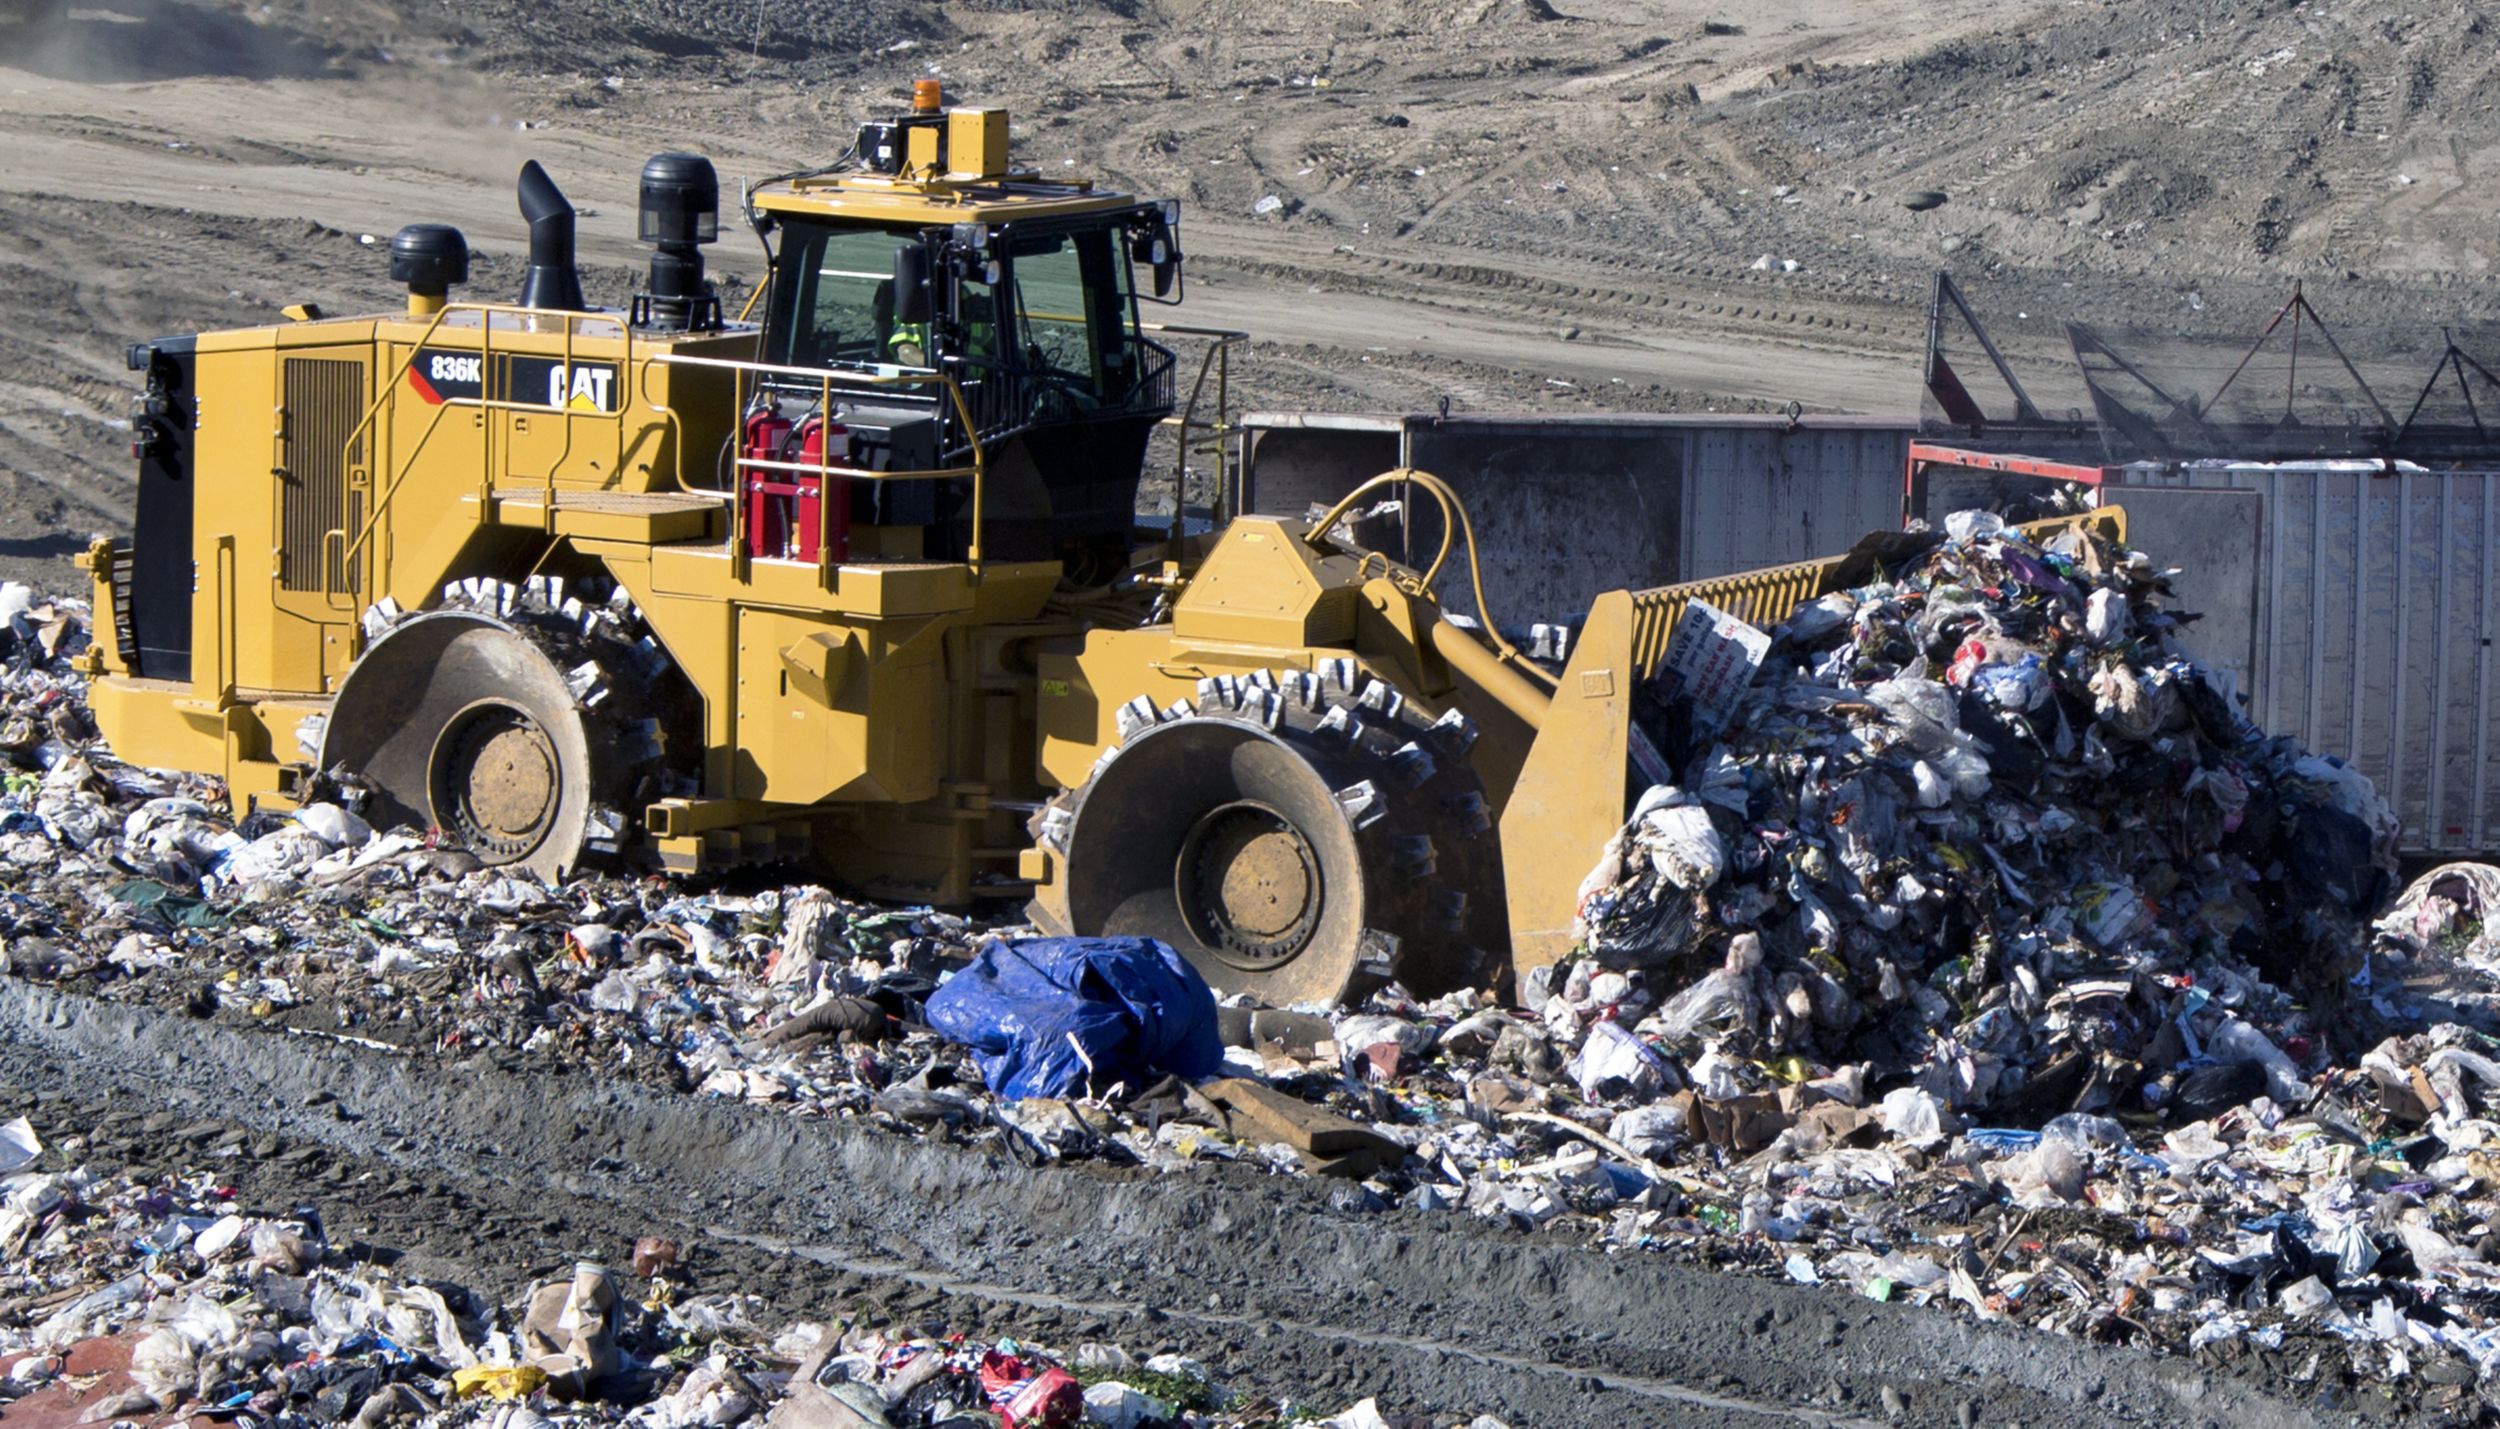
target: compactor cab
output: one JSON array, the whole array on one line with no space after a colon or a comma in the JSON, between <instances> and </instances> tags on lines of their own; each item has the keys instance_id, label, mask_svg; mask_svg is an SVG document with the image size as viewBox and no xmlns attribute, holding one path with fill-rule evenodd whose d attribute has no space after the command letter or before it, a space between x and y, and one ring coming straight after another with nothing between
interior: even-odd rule
<instances>
[{"instance_id":1,"label":"compactor cab","mask_svg":"<svg viewBox=\"0 0 2500 1429\"><path fill-rule=\"evenodd\" d=\"M934 82L922 82L911 113L864 126L842 164L770 180L748 193L747 215L773 255L760 306L762 375L741 425L751 555L800 556L828 543L842 560L854 529L925 532L919 556L961 560L972 553L970 483L829 483L805 468L823 462L884 472L983 467L982 555L1002 560L1059 559L1081 584L1102 585L1126 568L1147 438L1174 409L1174 354L1140 330L1140 301L1178 301L1177 207L1099 191L1088 181L1054 182L1009 163L1006 110L941 107ZM1141 266L1150 276L1142 294L1133 275Z\"/></svg>"}]
</instances>

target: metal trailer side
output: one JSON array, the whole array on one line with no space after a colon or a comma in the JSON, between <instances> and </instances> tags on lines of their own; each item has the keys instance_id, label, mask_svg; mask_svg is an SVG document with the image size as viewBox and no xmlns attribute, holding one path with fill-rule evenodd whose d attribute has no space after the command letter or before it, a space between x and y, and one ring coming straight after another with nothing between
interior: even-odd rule
<instances>
[{"instance_id":1,"label":"metal trailer side","mask_svg":"<svg viewBox=\"0 0 2500 1429\"><path fill-rule=\"evenodd\" d=\"M1334 501L1366 479L1392 467L1419 467L1447 480L1465 500L1482 546L1488 598L1504 626L1576 621L1600 593L1700 580L1822 556L1899 522L1899 483L1915 421L1910 418L1722 416L1251 413L1245 417L1236 510L1289 516ZM1437 513L1410 502L1404 543L1427 558L1440 541ZM1476 614L1461 582L1444 593L1453 612Z\"/></svg>"},{"instance_id":2,"label":"metal trailer side","mask_svg":"<svg viewBox=\"0 0 2500 1429\"><path fill-rule=\"evenodd\" d=\"M2406 853L2479 856L2500 850L2500 787L2489 762L2500 741L2493 696L2495 503L2500 503L2500 471L2381 470L2371 463L2131 467L2114 469L2102 500L2127 506L2133 543L2166 566L2179 566L2181 606L2208 613L2212 624L2192 631L2191 643L2208 662L2239 673L2252 717L2269 732L2295 734L2312 749L2341 756L2370 776L2403 820Z\"/></svg>"}]
</instances>

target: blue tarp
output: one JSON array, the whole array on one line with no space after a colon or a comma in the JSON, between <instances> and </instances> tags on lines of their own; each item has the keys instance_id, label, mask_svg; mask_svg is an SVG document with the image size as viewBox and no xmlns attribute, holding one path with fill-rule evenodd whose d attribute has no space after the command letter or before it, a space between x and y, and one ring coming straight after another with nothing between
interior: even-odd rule
<instances>
[{"instance_id":1,"label":"blue tarp","mask_svg":"<svg viewBox=\"0 0 2500 1429\"><path fill-rule=\"evenodd\" d=\"M926 1001L927 1023L943 1036L971 1048L989 1089L1009 1099L1065 1096L1085 1089L1090 1075L1098 1089L1123 1080L1134 1086L1166 1072L1194 1079L1215 1073L1223 1058L1213 993L1194 968L1170 945L1144 938L1059 938L986 943L968 967L951 978Z\"/></svg>"}]
</instances>

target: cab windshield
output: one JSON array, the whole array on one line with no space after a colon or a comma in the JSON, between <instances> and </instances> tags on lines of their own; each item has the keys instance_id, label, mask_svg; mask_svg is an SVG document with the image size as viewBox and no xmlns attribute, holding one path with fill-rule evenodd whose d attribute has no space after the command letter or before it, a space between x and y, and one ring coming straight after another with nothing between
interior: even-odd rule
<instances>
[{"instance_id":1,"label":"cab windshield","mask_svg":"<svg viewBox=\"0 0 2500 1429\"><path fill-rule=\"evenodd\" d=\"M815 225L793 225L782 249L767 336L766 361L784 366L887 365L918 355L904 341L919 335L901 330L895 321L894 254L898 245L917 241L917 235L906 230L829 228Z\"/></svg>"},{"instance_id":2,"label":"cab windshield","mask_svg":"<svg viewBox=\"0 0 2500 1429\"><path fill-rule=\"evenodd\" d=\"M786 367L948 369L975 401L983 429L1126 409L1159 398L1157 352L1139 333L1125 226L1097 221L1090 227L1009 224L996 230L982 258L950 265L933 262L928 322L903 321L896 310L896 249L926 241L919 230L790 222L780 244L764 344L764 361Z\"/></svg>"},{"instance_id":3,"label":"cab windshield","mask_svg":"<svg viewBox=\"0 0 2500 1429\"><path fill-rule=\"evenodd\" d=\"M1012 233L1006 245L1007 268L1012 290L1011 328L1023 367L1089 405L1123 400L1134 380L1133 323L1129 263L1114 231L1096 230Z\"/></svg>"}]
</instances>

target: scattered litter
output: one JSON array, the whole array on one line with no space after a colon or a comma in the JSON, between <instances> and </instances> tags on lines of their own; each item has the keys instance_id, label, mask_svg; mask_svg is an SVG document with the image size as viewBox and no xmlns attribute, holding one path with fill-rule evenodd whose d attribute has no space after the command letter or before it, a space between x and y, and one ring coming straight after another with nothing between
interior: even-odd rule
<instances>
[{"instance_id":1,"label":"scattered litter","mask_svg":"<svg viewBox=\"0 0 2500 1429\"><path fill-rule=\"evenodd\" d=\"M46 1399L20 1407L34 1423L240 1422L361 1429L412 1423L458 1429L935 1429L1065 1429L1080 1423L1242 1429L1316 1417L1314 1407L1235 1389L1205 1361L1168 1353L1141 1359L1119 1346L1085 1342L1057 1349L1028 1340L964 1334L922 1315L891 1325L881 1313L838 1323L758 1324L755 1297L657 1282L636 1293L612 1269L588 1263L503 1299L464 1286L396 1273L383 1246L333 1256L309 1207L272 1213L204 1170L139 1181L72 1168L19 1174L0 1184L12 1215L42 1206L41 1234L4 1220L9 1294L40 1284L56 1312L31 1329L17 1313L0 1322L0 1407L41 1391ZM229 1223L302 1241L304 1262L284 1270L220 1252L208 1237ZM115 1360L105 1340L125 1347L127 1376L108 1371Z\"/></svg>"}]
</instances>

